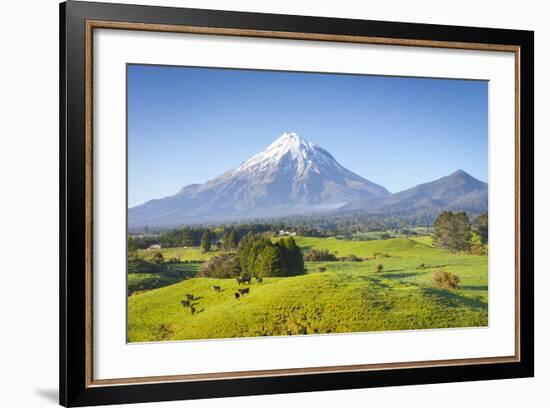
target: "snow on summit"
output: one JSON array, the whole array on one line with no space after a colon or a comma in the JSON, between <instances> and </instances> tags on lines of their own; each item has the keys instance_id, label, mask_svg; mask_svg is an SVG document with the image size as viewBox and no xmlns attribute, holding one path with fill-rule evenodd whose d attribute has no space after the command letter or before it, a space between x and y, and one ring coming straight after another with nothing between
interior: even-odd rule
<instances>
[{"instance_id":1,"label":"snow on summit","mask_svg":"<svg viewBox=\"0 0 550 408\"><path fill-rule=\"evenodd\" d=\"M294 132L289 133L285 132L268 147L229 172L230 176L243 172L264 172L276 166L284 159L293 164L299 176L303 175L307 171L313 171L319 174L321 170L319 166L334 168L344 169L327 151L313 143L304 139Z\"/></svg>"}]
</instances>

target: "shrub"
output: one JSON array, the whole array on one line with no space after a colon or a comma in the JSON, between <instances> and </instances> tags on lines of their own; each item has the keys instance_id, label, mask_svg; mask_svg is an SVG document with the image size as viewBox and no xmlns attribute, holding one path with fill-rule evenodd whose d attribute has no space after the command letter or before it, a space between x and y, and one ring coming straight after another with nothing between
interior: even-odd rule
<instances>
[{"instance_id":1,"label":"shrub","mask_svg":"<svg viewBox=\"0 0 550 408\"><path fill-rule=\"evenodd\" d=\"M328 250L318 249L313 248L304 253L304 260L307 261L337 261L337 259L335 255L331 253Z\"/></svg>"},{"instance_id":2,"label":"shrub","mask_svg":"<svg viewBox=\"0 0 550 408\"><path fill-rule=\"evenodd\" d=\"M425 269L426 267L425 263L421 263L419 264L417 269Z\"/></svg>"},{"instance_id":3,"label":"shrub","mask_svg":"<svg viewBox=\"0 0 550 408\"><path fill-rule=\"evenodd\" d=\"M202 263L197 274L198 277L227 278L233 278L241 275L241 268L239 258L236 253L228 253L212 257L212 258L206 262Z\"/></svg>"},{"instance_id":4,"label":"shrub","mask_svg":"<svg viewBox=\"0 0 550 408\"><path fill-rule=\"evenodd\" d=\"M454 289L458 289L459 277L452 273L444 271L439 270L435 270L433 273L433 285L439 288Z\"/></svg>"},{"instance_id":5,"label":"shrub","mask_svg":"<svg viewBox=\"0 0 550 408\"><path fill-rule=\"evenodd\" d=\"M363 260L355 255L351 254L344 258L344 261L351 262L363 262L361 261Z\"/></svg>"},{"instance_id":6,"label":"shrub","mask_svg":"<svg viewBox=\"0 0 550 408\"><path fill-rule=\"evenodd\" d=\"M475 255L487 255L487 248L483 245L476 243L475 243L470 246L470 252Z\"/></svg>"},{"instance_id":7,"label":"shrub","mask_svg":"<svg viewBox=\"0 0 550 408\"><path fill-rule=\"evenodd\" d=\"M161 252L155 252L152 257L151 259L153 263L157 264L161 264L164 262L164 258Z\"/></svg>"},{"instance_id":8,"label":"shrub","mask_svg":"<svg viewBox=\"0 0 550 408\"><path fill-rule=\"evenodd\" d=\"M328 269L325 267L320 267L316 269L318 270L316 271L320 272L324 272Z\"/></svg>"},{"instance_id":9,"label":"shrub","mask_svg":"<svg viewBox=\"0 0 550 408\"><path fill-rule=\"evenodd\" d=\"M383 269L384 268L382 264L378 264L376 270L377 272L381 272Z\"/></svg>"}]
</instances>

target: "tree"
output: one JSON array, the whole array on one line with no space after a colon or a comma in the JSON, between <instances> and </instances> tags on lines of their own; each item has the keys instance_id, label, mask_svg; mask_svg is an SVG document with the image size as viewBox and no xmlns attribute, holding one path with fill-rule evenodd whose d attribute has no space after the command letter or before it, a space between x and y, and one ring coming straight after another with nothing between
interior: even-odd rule
<instances>
[{"instance_id":1,"label":"tree","mask_svg":"<svg viewBox=\"0 0 550 408\"><path fill-rule=\"evenodd\" d=\"M127 245L128 253L130 254L134 254L138 249L138 247L134 240L134 239L132 236L128 235L127 241Z\"/></svg>"},{"instance_id":2,"label":"tree","mask_svg":"<svg viewBox=\"0 0 550 408\"><path fill-rule=\"evenodd\" d=\"M434 244L439 247L444 248L452 252L467 251L471 244L472 233L469 220L465 212L454 213L449 211L445 211L438 216L433 226L434 240Z\"/></svg>"},{"instance_id":3,"label":"tree","mask_svg":"<svg viewBox=\"0 0 550 408\"><path fill-rule=\"evenodd\" d=\"M233 252L231 253L227 253L212 257L209 261L202 263L199 269L197 276L201 277L224 278L232 278L241 276L241 269L238 256Z\"/></svg>"},{"instance_id":4,"label":"tree","mask_svg":"<svg viewBox=\"0 0 550 408\"><path fill-rule=\"evenodd\" d=\"M201 239L201 247L203 252L208 252L211 250L212 240L211 233L209 229L206 229L203 233Z\"/></svg>"},{"instance_id":5,"label":"tree","mask_svg":"<svg viewBox=\"0 0 550 408\"><path fill-rule=\"evenodd\" d=\"M237 250L243 275L250 276L291 276L305 273L303 257L300 249L292 237L286 238L282 238L276 243L265 237L248 233L240 242Z\"/></svg>"},{"instance_id":6,"label":"tree","mask_svg":"<svg viewBox=\"0 0 550 408\"><path fill-rule=\"evenodd\" d=\"M156 264L161 264L164 262L164 258L161 252L155 252L152 257L152 262Z\"/></svg>"},{"instance_id":7,"label":"tree","mask_svg":"<svg viewBox=\"0 0 550 408\"><path fill-rule=\"evenodd\" d=\"M238 241L236 233L233 229L229 230L224 231L223 240L223 245L224 249L233 249L237 247L238 243Z\"/></svg>"},{"instance_id":8,"label":"tree","mask_svg":"<svg viewBox=\"0 0 550 408\"><path fill-rule=\"evenodd\" d=\"M281 238L278 243L278 245L282 250L282 275L287 276L300 275L305 273L303 256L299 247L292 236L287 238Z\"/></svg>"},{"instance_id":9,"label":"tree","mask_svg":"<svg viewBox=\"0 0 550 408\"><path fill-rule=\"evenodd\" d=\"M257 276L268 277L281 276L281 250L278 246L270 244L263 247L259 253L255 275Z\"/></svg>"},{"instance_id":10,"label":"tree","mask_svg":"<svg viewBox=\"0 0 550 408\"><path fill-rule=\"evenodd\" d=\"M238 244L238 238L237 234L235 230L231 230L229 234L228 240L231 248L236 248Z\"/></svg>"},{"instance_id":11,"label":"tree","mask_svg":"<svg viewBox=\"0 0 550 408\"><path fill-rule=\"evenodd\" d=\"M481 214L474 220L474 227L479 236L481 244L485 245L488 241L488 228L489 228L488 224L489 222L488 217L488 213L486 212Z\"/></svg>"}]
</instances>

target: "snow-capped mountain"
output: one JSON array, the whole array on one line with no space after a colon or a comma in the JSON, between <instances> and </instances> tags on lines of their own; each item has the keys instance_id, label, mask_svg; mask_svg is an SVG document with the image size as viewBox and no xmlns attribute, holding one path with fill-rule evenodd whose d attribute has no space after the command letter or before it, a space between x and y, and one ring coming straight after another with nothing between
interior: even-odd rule
<instances>
[{"instance_id":1,"label":"snow-capped mountain","mask_svg":"<svg viewBox=\"0 0 550 408\"><path fill-rule=\"evenodd\" d=\"M313 212L337 208L353 201L389 196L389 192L383 187L367 180L340 165L330 153L321 147L305 140L295 133L284 133L268 147L233 169L203 184L193 184L185 187L176 194L165 198L152 200L129 210L128 219L130 226L159 225L171 225L194 222L230 220L258 217L272 217L299 214L309 214Z\"/></svg>"}]
</instances>

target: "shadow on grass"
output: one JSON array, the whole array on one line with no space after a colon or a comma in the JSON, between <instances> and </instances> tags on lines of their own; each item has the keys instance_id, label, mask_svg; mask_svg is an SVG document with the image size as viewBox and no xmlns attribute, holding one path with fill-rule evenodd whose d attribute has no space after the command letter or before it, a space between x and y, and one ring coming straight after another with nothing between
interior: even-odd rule
<instances>
[{"instance_id":1,"label":"shadow on grass","mask_svg":"<svg viewBox=\"0 0 550 408\"><path fill-rule=\"evenodd\" d=\"M483 291L487 291L488 289L488 285L460 285L459 288L460 290L464 290Z\"/></svg>"},{"instance_id":2,"label":"shadow on grass","mask_svg":"<svg viewBox=\"0 0 550 408\"><path fill-rule=\"evenodd\" d=\"M198 296L196 297L191 298L193 299L188 299L191 301L198 301L204 298L202 296Z\"/></svg>"},{"instance_id":3,"label":"shadow on grass","mask_svg":"<svg viewBox=\"0 0 550 408\"><path fill-rule=\"evenodd\" d=\"M488 304L478 299L470 298L462 296L458 294L454 293L450 290L435 288L425 288L424 291L425 294L434 298L441 304L446 307L452 307L465 306L474 309L483 310L487 310Z\"/></svg>"},{"instance_id":4,"label":"shadow on grass","mask_svg":"<svg viewBox=\"0 0 550 408\"><path fill-rule=\"evenodd\" d=\"M363 276L356 276L356 280L357 279L364 281L374 288L379 289L389 289L390 285L387 284L382 282L381 278L383 278L383 276L379 275L375 276L371 275Z\"/></svg>"},{"instance_id":5,"label":"shadow on grass","mask_svg":"<svg viewBox=\"0 0 550 408\"><path fill-rule=\"evenodd\" d=\"M377 276L382 278L391 279L403 279L417 276L423 273L419 272L413 272L393 273L390 272L399 272L400 270L389 270L384 273L378 274Z\"/></svg>"},{"instance_id":6,"label":"shadow on grass","mask_svg":"<svg viewBox=\"0 0 550 408\"><path fill-rule=\"evenodd\" d=\"M448 264L444 264L436 265L426 264L425 269L444 268L452 268L457 266L461 266L470 267L474 265L470 263L446 263Z\"/></svg>"}]
</instances>

